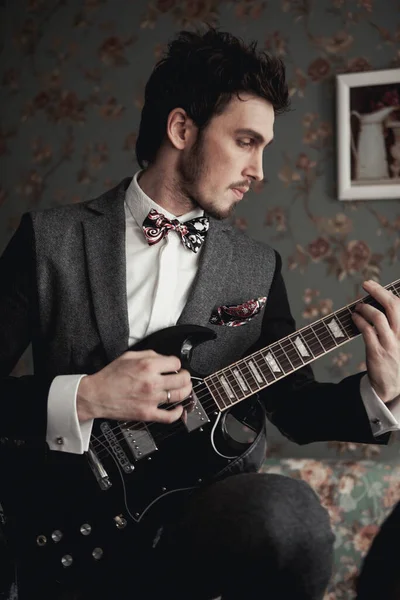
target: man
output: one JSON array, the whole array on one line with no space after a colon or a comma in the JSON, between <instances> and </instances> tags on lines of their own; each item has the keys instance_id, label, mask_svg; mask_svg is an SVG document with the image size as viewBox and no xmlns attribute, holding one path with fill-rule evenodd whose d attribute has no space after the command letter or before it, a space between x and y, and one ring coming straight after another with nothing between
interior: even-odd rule
<instances>
[{"instance_id":1,"label":"man","mask_svg":"<svg viewBox=\"0 0 400 600\"><path fill-rule=\"evenodd\" d=\"M148 82L137 144L137 158L142 170L96 200L25 215L1 262L2 297L0 306L3 418L0 426L5 445L34 447L46 441L53 454L82 453L88 449L93 419L156 422L166 427L188 418L183 401L193 392L189 373L173 353L127 348L154 332L178 323L206 326L218 334L216 340L203 343L193 352L192 367L201 374L213 373L295 331L282 278L280 256L268 246L251 240L224 222L253 183L263 179L263 151L273 141L275 115L287 109L289 99L282 64L231 36L211 29L204 34L181 32L169 46L167 56L156 66ZM177 496L156 537L129 545L113 564L77 583L67 598L211 598L221 595L224 600L263 598L321 599L330 576L333 539L326 514L308 485L280 476L255 474L265 455L264 421L254 400L235 413L238 420L251 425L257 434L252 446L186 503ZM269 357L260 365L249 363L263 405L272 422L298 444L330 439L385 444L391 430L399 428L395 416L400 388L400 299L377 284L365 282L365 289L385 308L386 316L371 305L362 304L352 318L366 342L368 374L357 374L336 385L315 382L307 365L267 388L256 383L269 373L275 378L280 366ZM7 377L30 340L33 345L35 374L25 379ZM246 386L239 372L229 381L219 378L221 396L242 393ZM22 600L29 595L33 582L19 575ZM42 581L41 597L62 597L60 587L49 592ZM295 350L297 358L308 356L304 346ZM177 467L172 460L165 475Z\"/></svg>"}]
</instances>

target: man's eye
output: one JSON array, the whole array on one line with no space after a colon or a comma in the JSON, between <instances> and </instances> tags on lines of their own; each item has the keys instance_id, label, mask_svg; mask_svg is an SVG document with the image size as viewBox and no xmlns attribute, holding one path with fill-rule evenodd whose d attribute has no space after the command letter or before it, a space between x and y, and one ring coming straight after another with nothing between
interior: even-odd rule
<instances>
[{"instance_id":1,"label":"man's eye","mask_svg":"<svg viewBox=\"0 0 400 600\"><path fill-rule=\"evenodd\" d=\"M248 141L238 140L238 142L237 142L239 146L244 148L246 147L250 147L252 145L253 141L253 140Z\"/></svg>"}]
</instances>

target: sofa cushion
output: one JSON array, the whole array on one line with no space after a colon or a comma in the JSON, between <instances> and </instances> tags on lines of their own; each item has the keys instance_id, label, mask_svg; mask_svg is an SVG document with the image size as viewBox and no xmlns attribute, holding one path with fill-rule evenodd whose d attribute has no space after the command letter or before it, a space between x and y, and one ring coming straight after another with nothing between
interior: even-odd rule
<instances>
[{"instance_id":1,"label":"sofa cushion","mask_svg":"<svg viewBox=\"0 0 400 600\"><path fill-rule=\"evenodd\" d=\"M327 459L323 460L303 459L270 459L265 460L261 471L267 473L276 473L304 480L314 489L330 516L332 528L336 537L334 566L331 580L324 600L349 600L355 597L355 583L363 558L367 552L382 522L389 513L394 504L400 500L400 465L367 460L351 461Z\"/></svg>"}]
</instances>

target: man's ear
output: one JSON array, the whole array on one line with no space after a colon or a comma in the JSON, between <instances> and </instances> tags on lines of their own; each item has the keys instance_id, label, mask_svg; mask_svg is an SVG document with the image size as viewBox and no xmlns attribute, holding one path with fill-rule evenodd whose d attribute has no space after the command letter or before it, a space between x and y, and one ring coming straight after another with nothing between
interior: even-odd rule
<instances>
[{"instance_id":1,"label":"man's ear","mask_svg":"<svg viewBox=\"0 0 400 600\"><path fill-rule=\"evenodd\" d=\"M181 150L191 145L194 141L197 134L197 128L194 124L192 119L188 116L185 110L181 108L174 108L168 116L166 133L169 140L176 149Z\"/></svg>"}]
</instances>

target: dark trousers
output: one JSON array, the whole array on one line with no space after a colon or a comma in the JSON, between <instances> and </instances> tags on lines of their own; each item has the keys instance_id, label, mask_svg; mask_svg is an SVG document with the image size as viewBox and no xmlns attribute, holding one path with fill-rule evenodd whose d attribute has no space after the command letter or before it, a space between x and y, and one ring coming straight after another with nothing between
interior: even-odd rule
<instances>
[{"instance_id":1,"label":"dark trousers","mask_svg":"<svg viewBox=\"0 0 400 600\"><path fill-rule=\"evenodd\" d=\"M331 532L328 515L312 489L304 482L273 474L239 474L216 483L194 495L178 522L165 528L155 548L149 552L136 549L136 559L126 551L126 563L117 562L101 581L88 581L86 587L75 593L57 593L57 600L125 600L208 600L220 596L225 600L321 600L331 575L334 536Z\"/></svg>"},{"instance_id":2,"label":"dark trousers","mask_svg":"<svg viewBox=\"0 0 400 600\"><path fill-rule=\"evenodd\" d=\"M379 532L375 538L363 562L360 575L357 584L357 600L376 600L378 597L386 600L400 600L400 552L399 548L400 534L400 502L398 502L383 524Z\"/></svg>"}]
</instances>

